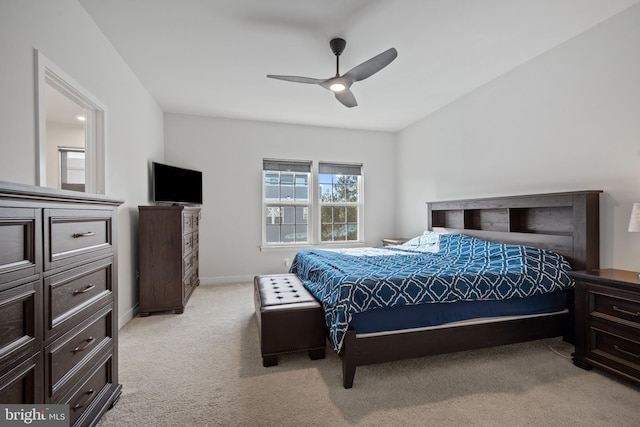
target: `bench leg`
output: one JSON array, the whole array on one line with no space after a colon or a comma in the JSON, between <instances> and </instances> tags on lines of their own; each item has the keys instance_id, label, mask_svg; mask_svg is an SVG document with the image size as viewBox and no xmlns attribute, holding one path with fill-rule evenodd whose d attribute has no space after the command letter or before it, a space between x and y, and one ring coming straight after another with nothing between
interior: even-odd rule
<instances>
[{"instance_id":1,"label":"bench leg","mask_svg":"<svg viewBox=\"0 0 640 427\"><path fill-rule=\"evenodd\" d=\"M325 357L325 349L315 349L317 350L312 350L308 351L309 358L312 360L324 359Z\"/></svg>"},{"instance_id":2,"label":"bench leg","mask_svg":"<svg viewBox=\"0 0 640 427\"><path fill-rule=\"evenodd\" d=\"M263 358L263 367L269 367L278 365L278 357L276 356L266 356L264 357Z\"/></svg>"}]
</instances>

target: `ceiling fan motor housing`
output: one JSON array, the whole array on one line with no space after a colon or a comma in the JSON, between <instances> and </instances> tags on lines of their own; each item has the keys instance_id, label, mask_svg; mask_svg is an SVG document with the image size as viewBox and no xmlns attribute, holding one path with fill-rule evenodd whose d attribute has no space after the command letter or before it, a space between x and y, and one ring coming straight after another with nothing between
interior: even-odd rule
<instances>
[{"instance_id":1,"label":"ceiling fan motor housing","mask_svg":"<svg viewBox=\"0 0 640 427\"><path fill-rule=\"evenodd\" d=\"M341 55L341 54L344 50L346 45L346 41L344 39L340 38L335 38L330 41L330 46L333 53L337 56Z\"/></svg>"}]
</instances>

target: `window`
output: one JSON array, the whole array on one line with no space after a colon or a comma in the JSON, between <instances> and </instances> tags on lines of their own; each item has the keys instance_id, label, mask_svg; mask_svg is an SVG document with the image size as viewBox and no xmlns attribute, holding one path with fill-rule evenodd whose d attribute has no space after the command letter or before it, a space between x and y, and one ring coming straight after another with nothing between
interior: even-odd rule
<instances>
[{"instance_id":1,"label":"window","mask_svg":"<svg viewBox=\"0 0 640 427\"><path fill-rule=\"evenodd\" d=\"M321 224L320 225L320 241L327 242L359 241L359 230L361 205L360 201L361 173L361 165L352 165L319 163L319 199Z\"/></svg>"},{"instance_id":2,"label":"window","mask_svg":"<svg viewBox=\"0 0 640 427\"><path fill-rule=\"evenodd\" d=\"M266 160L263 163L264 236L263 241L268 244L308 243L310 234L310 223L309 219L310 207L311 162L276 161Z\"/></svg>"},{"instance_id":3,"label":"window","mask_svg":"<svg viewBox=\"0 0 640 427\"><path fill-rule=\"evenodd\" d=\"M311 244L318 241L322 243L355 242L360 240L361 234L362 200L361 193L361 165L328 163L318 163L318 174L312 173L312 162L273 160L263 160L263 245ZM313 188L319 189L314 193Z\"/></svg>"},{"instance_id":4,"label":"window","mask_svg":"<svg viewBox=\"0 0 640 427\"><path fill-rule=\"evenodd\" d=\"M78 191L85 191L85 151L81 148L59 147L60 180L60 188Z\"/></svg>"}]
</instances>

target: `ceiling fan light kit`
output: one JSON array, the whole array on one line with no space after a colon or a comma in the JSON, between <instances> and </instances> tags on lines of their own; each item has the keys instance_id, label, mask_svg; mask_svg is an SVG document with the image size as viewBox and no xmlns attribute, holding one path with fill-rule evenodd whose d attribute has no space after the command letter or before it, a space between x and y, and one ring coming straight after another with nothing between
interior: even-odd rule
<instances>
[{"instance_id":1,"label":"ceiling fan light kit","mask_svg":"<svg viewBox=\"0 0 640 427\"><path fill-rule=\"evenodd\" d=\"M346 87L343 83L336 81L329 86L330 90L335 91L333 92L338 92L342 91L346 89Z\"/></svg>"},{"instance_id":2,"label":"ceiling fan light kit","mask_svg":"<svg viewBox=\"0 0 640 427\"><path fill-rule=\"evenodd\" d=\"M320 79L296 76L276 75L267 75L267 77L282 80L300 83L317 84L333 92L337 100L347 107L354 107L358 105L356 100L350 88L353 83L363 80L376 73L391 63L397 56L397 49L391 48L368 60L353 68L341 76L339 72L339 58L346 46L346 41L341 38L335 38L330 41L330 47L336 58L336 75L327 79Z\"/></svg>"}]
</instances>

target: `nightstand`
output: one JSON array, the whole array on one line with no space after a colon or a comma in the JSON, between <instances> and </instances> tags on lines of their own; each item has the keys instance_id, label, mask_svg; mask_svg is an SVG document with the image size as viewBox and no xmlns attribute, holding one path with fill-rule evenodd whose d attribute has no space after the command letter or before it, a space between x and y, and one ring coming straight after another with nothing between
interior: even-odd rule
<instances>
[{"instance_id":1,"label":"nightstand","mask_svg":"<svg viewBox=\"0 0 640 427\"><path fill-rule=\"evenodd\" d=\"M383 246L395 246L400 245L404 243L410 239L402 238L383 238L382 240Z\"/></svg>"},{"instance_id":2,"label":"nightstand","mask_svg":"<svg viewBox=\"0 0 640 427\"><path fill-rule=\"evenodd\" d=\"M570 273L576 282L575 295L575 352L573 356L573 364L584 369L600 368L640 384L640 282L636 272L611 269L599 269L601 270L578 271Z\"/></svg>"}]
</instances>

